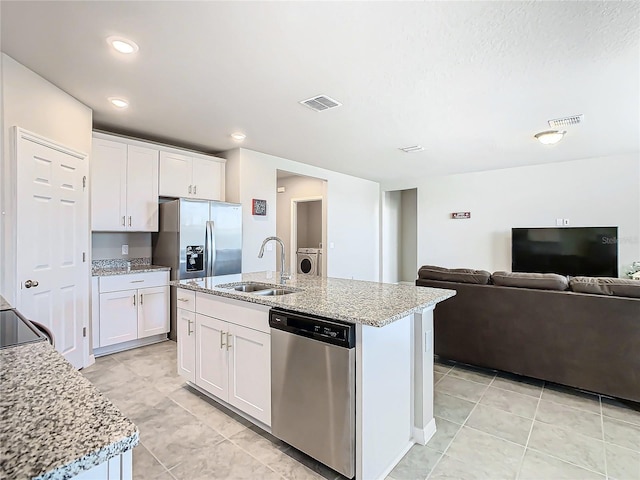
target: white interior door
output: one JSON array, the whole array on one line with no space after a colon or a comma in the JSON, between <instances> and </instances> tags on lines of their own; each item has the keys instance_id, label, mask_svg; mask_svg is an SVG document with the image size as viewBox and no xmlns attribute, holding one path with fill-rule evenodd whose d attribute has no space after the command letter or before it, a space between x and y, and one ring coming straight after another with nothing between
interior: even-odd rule
<instances>
[{"instance_id":1,"label":"white interior door","mask_svg":"<svg viewBox=\"0 0 640 480\"><path fill-rule=\"evenodd\" d=\"M56 349L78 369L84 365L84 352L83 329L88 323L88 291L89 275L87 259L89 222L86 182L88 170L86 155L76 152L20 129L16 128L16 150L17 172L16 269L18 285L17 307L24 316L47 326L54 333Z\"/></svg>"}]
</instances>

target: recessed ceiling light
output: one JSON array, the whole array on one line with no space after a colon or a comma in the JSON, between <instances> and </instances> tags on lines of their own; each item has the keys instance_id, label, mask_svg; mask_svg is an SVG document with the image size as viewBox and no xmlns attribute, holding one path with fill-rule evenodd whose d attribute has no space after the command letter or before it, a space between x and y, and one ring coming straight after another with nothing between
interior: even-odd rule
<instances>
[{"instance_id":1,"label":"recessed ceiling light","mask_svg":"<svg viewBox=\"0 0 640 480\"><path fill-rule=\"evenodd\" d=\"M562 140L567 131L553 130L549 130L551 131L546 131L538 133L534 137L539 140L543 144L548 145L555 144Z\"/></svg>"},{"instance_id":2,"label":"recessed ceiling light","mask_svg":"<svg viewBox=\"0 0 640 480\"><path fill-rule=\"evenodd\" d=\"M410 153L419 152L424 150L424 147L420 145L411 145L413 146L401 147L398 149L406 153Z\"/></svg>"},{"instance_id":3,"label":"recessed ceiling light","mask_svg":"<svg viewBox=\"0 0 640 480\"><path fill-rule=\"evenodd\" d=\"M108 99L111 103L111 104L120 109L128 108L129 104L127 100L121 98L109 97Z\"/></svg>"},{"instance_id":4,"label":"recessed ceiling light","mask_svg":"<svg viewBox=\"0 0 640 480\"><path fill-rule=\"evenodd\" d=\"M131 54L137 52L139 48L137 44L130 40L120 37L111 36L107 38L107 42L116 50L121 53L126 54Z\"/></svg>"},{"instance_id":5,"label":"recessed ceiling light","mask_svg":"<svg viewBox=\"0 0 640 480\"><path fill-rule=\"evenodd\" d=\"M246 135L240 132L235 132L230 135L232 139L239 142L244 140L246 137Z\"/></svg>"}]
</instances>

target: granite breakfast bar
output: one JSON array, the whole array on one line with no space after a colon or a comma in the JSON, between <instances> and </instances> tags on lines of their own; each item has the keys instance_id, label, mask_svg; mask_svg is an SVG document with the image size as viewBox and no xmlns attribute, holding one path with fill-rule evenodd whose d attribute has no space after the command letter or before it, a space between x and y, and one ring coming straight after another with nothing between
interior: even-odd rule
<instances>
[{"instance_id":1,"label":"granite breakfast bar","mask_svg":"<svg viewBox=\"0 0 640 480\"><path fill-rule=\"evenodd\" d=\"M255 319L254 312L260 312L267 318L269 307L351 323L356 327L355 365L356 425L355 446L355 479L368 479L386 478L393 468L414 444L426 444L436 431L433 408L433 310L438 303L456 295L454 290L420 288L413 286L300 275L295 275L283 285L294 292L281 295L262 295L254 293L237 291L233 288L249 283L256 283L282 289L276 273L260 272L171 282L181 292L191 292L177 295L183 306L192 305L196 324L195 333L199 332L198 320L205 320L207 315L224 319L222 313L228 308L244 309ZM255 423L270 432L268 418L254 416L261 421ZM182 356L179 336L178 355Z\"/></svg>"},{"instance_id":2,"label":"granite breakfast bar","mask_svg":"<svg viewBox=\"0 0 640 480\"><path fill-rule=\"evenodd\" d=\"M132 450L139 442L138 428L125 416L46 341L41 341L0 349L0 478L12 479L63 480L74 478L78 480L132 480Z\"/></svg>"}]
</instances>

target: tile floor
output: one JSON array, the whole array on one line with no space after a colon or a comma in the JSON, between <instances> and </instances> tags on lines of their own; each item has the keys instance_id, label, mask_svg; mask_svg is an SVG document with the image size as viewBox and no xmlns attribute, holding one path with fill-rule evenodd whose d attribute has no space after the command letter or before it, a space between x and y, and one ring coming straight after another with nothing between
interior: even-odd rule
<instances>
[{"instance_id":1,"label":"tile floor","mask_svg":"<svg viewBox=\"0 0 640 480\"><path fill-rule=\"evenodd\" d=\"M386 480L449 479L533 479L537 480L576 479L640 480L640 413L610 399L527 379L445 362L436 362L434 375L435 387L434 410L438 432L425 447L415 444ZM273 437L237 415L187 387L176 373L176 344L169 341L100 358L82 372L140 428L141 444L134 449L134 479L182 480L215 479L344 479L340 475Z\"/></svg>"}]
</instances>

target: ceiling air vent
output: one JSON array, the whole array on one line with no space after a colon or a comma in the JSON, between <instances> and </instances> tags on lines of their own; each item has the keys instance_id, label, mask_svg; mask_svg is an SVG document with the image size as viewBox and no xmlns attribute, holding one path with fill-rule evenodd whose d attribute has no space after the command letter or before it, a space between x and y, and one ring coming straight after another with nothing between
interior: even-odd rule
<instances>
[{"instance_id":1,"label":"ceiling air vent","mask_svg":"<svg viewBox=\"0 0 640 480\"><path fill-rule=\"evenodd\" d=\"M341 103L325 95L320 95L298 102L313 110L318 112L330 109L341 106Z\"/></svg>"},{"instance_id":2,"label":"ceiling air vent","mask_svg":"<svg viewBox=\"0 0 640 480\"><path fill-rule=\"evenodd\" d=\"M424 147L420 145L412 145L414 146L401 147L398 149L406 153L410 153L419 152L424 150Z\"/></svg>"},{"instance_id":3,"label":"ceiling air vent","mask_svg":"<svg viewBox=\"0 0 640 480\"><path fill-rule=\"evenodd\" d=\"M582 123L584 116L583 114L576 115L557 119L547 121L549 126L553 128L563 127L577 124Z\"/></svg>"}]
</instances>

